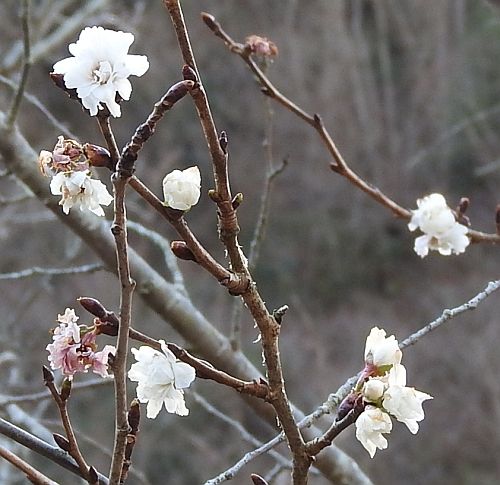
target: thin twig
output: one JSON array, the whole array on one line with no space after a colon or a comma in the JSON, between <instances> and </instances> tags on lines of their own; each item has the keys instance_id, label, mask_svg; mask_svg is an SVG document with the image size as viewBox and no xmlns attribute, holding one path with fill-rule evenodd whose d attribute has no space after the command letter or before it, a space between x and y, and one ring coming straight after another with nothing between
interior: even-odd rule
<instances>
[{"instance_id":1,"label":"thin twig","mask_svg":"<svg viewBox=\"0 0 500 485\"><path fill-rule=\"evenodd\" d=\"M30 48L30 0L23 0L21 20L23 35L23 65L21 79L18 88L7 117L6 124L8 130L12 129L18 114L24 91L28 78L29 72L32 62Z\"/></svg>"},{"instance_id":2,"label":"thin twig","mask_svg":"<svg viewBox=\"0 0 500 485\"><path fill-rule=\"evenodd\" d=\"M128 220L128 227L129 229L146 238L156 245L162 251L165 263L171 275L175 287L180 291L186 295L187 293L183 275L179 267L177 259L172 252L170 246L170 242L164 237L157 232L145 227L141 224L130 220Z\"/></svg>"},{"instance_id":3,"label":"thin twig","mask_svg":"<svg viewBox=\"0 0 500 485\"><path fill-rule=\"evenodd\" d=\"M17 396L1 395L0 398L0 406L5 406L11 404L18 404L32 402L36 402L47 399L51 399L52 395L44 391L29 393ZM98 379L93 379L83 382L75 382L72 386L72 394L75 390L82 389L89 389L105 385L112 384L112 379L104 379L100 378Z\"/></svg>"},{"instance_id":4,"label":"thin twig","mask_svg":"<svg viewBox=\"0 0 500 485\"><path fill-rule=\"evenodd\" d=\"M464 304L454 308L444 310L441 316L429 323L424 327L412 334L400 343L400 348L403 349L409 346L413 345L430 332L434 330L449 320L466 311L475 310L480 303L484 301L487 297L500 288L500 280L498 280L489 282L486 288Z\"/></svg>"},{"instance_id":5,"label":"thin twig","mask_svg":"<svg viewBox=\"0 0 500 485\"><path fill-rule=\"evenodd\" d=\"M115 433L113 455L109 476L110 484L115 485L120 481L125 456L126 440L130 429L127 418L127 394L126 390L127 372L126 366L127 362L129 331L131 323L132 294L136 283L131 279L128 252L125 200L125 191L129 178L119 176L117 171L112 176L114 192L114 221L111 229L115 239L118 271L121 290L120 295L120 323L118 331L117 345L113 365L115 388Z\"/></svg>"},{"instance_id":6,"label":"thin twig","mask_svg":"<svg viewBox=\"0 0 500 485\"><path fill-rule=\"evenodd\" d=\"M20 279L40 275L45 275L58 276L88 273L92 273L107 269L100 263L94 263L75 267L63 268L42 268L37 266L20 271L0 274L0 280L7 280Z\"/></svg>"},{"instance_id":7,"label":"thin twig","mask_svg":"<svg viewBox=\"0 0 500 485\"><path fill-rule=\"evenodd\" d=\"M93 16L99 11L104 9L108 5L108 0L90 0L82 4L82 8L65 17L57 22L58 27L50 34L45 36L32 47L31 52L31 59L33 63L41 59L45 58L48 53L54 49L59 47L71 36L77 31L80 30L85 21ZM7 55L4 61L1 69L3 73L7 72L14 68L21 60L22 54L15 53L13 56Z\"/></svg>"},{"instance_id":8,"label":"thin twig","mask_svg":"<svg viewBox=\"0 0 500 485\"><path fill-rule=\"evenodd\" d=\"M0 417L0 433L34 452L43 456L73 473L84 478L79 468L68 454L59 448L50 445L36 436L16 426ZM99 483L102 485L108 485L108 479L99 473Z\"/></svg>"},{"instance_id":9,"label":"thin twig","mask_svg":"<svg viewBox=\"0 0 500 485\"><path fill-rule=\"evenodd\" d=\"M239 227L236 212L232 200L228 174L227 136L224 132L218 135L206 94L203 87L191 47L190 41L179 0L163 0L172 20L184 61L190 70L187 74L194 77L198 84L191 92L200 120L211 156L215 182L215 188L210 197L217 203L219 220L219 236L226 248L232 267L239 281L238 289L261 333L264 358L270 389L270 402L276 411L280 424L286 435L293 457L293 466L292 477L294 485L303 485L307 483L308 470L311 464L311 458L306 452L304 439L299 430L293 414L292 407L286 393L278 344L280 324L269 312L252 279L238 242Z\"/></svg>"},{"instance_id":10,"label":"thin twig","mask_svg":"<svg viewBox=\"0 0 500 485\"><path fill-rule=\"evenodd\" d=\"M239 55L251 70L260 86L263 93L275 100L315 129L331 156L333 161L330 165L331 169L345 178L351 183L367 194L380 204L388 209L397 217L407 221L411 219L411 212L400 205L380 190L363 179L351 169L342 156L321 118L318 114L310 115L281 93L273 84L252 58L251 51L243 45L236 42L223 30L221 26L212 15L203 12L202 17L206 24L213 33L224 41L230 51ZM473 243L483 242L496 244L500 242L500 234L491 234L469 229L468 235Z\"/></svg>"},{"instance_id":11,"label":"thin twig","mask_svg":"<svg viewBox=\"0 0 500 485\"><path fill-rule=\"evenodd\" d=\"M424 336L442 324L464 312L475 309L489 296L500 288L500 280L496 280L488 284L485 289L472 298L467 302L450 310L445 310L442 315L412 334L400 343L400 348L403 349L416 343ZM327 400L313 412L302 419L298 424L300 429L311 426L312 424L325 415L334 413L340 403L351 391L358 380L360 374L356 374L348 379L336 392L329 395ZM247 453L233 466L215 478L206 482L205 485L216 485L232 478L238 473L240 469L254 459L270 450L285 440L284 434L280 433L272 439L265 443L260 447Z\"/></svg>"},{"instance_id":12,"label":"thin twig","mask_svg":"<svg viewBox=\"0 0 500 485\"><path fill-rule=\"evenodd\" d=\"M204 379L209 379L234 389L240 393L248 394L268 401L269 391L268 384L261 380L257 381L247 382L232 376L223 371L217 369L208 363L193 356L184 349L173 343L166 343L169 350L180 360L190 365L195 369L197 377ZM161 352L161 346L160 342L133 329L130 329L130 338L146 344Z\"/></svg>"},{"instance_id":13,"label":"thin twig","mask_svg":"<svg viewBox=\"0 0 500 485\"><path fill-rule=\"evenodd\" d=\"M5 448L0 446L0 456L9 462L26 475L26 476L30 482L36 485L57 485L57 482L50 479L41 473L16 455Z\"/></svg>"},{"instance_id":14,"label":"thin twig","mask_svg":"<svg viewBox=\"0 0 500 485\"><path fill-rule=\"evenodd\" d=\"M137 440L137 436L139 432L140 416L140 406L138 400L134 399L127 414L127 418L130 429L130 431L127 436L125 454L120 479L120 485L126 482L131 464L131 456Z\"/></svg>"},{"instance_id":15,"label":"thin twig","mask_svg":"<svg viewBox=\"0 0 500 485\"><path fill-rule=\"evenodd\" d=\"M216 417L236 430L242 439L246 441L252 445L257 447L262 446L262 443L244 428L241 423L231 418L224 413L220 411L211 404L201 395L195 392L191 392L190 394L198 404L199 404L210 414ZM272 449L269 454L281 467L292 468L292 463L287 459L277 452Z\"/></svg>"},{"instance_id":16,"label":"thin twig","mask_svg":"<svg viewBox=\"0 0 500 485\"><path fill-rule=\"evenodd\" d=\"M161 99L154 105L154 109L148 117L146 121L139 126L134 134L123 150L120 161L119 171L129 177L133 175L135 161L137 161L138 153L146 142L153 134L158 123L165 114L168 111L194 87L195 83L190 80L183 80L173 85Z\"/></svg>"},{"instance_id":17,"label":"thin twig","mask_svg":"<svg viewBox=\"0 0 500 485\"><path fill-rule=\"evenodd\" d=\"M42 114L47 118L50 123L62 133L67 135L71 138L76 139L79 137L69 130L67 126L56 118L54 116L46 106L34 95L25 91L24 90L23 95L26 100L34 106L39 109ZM19 84L18 84L2 75L0 75L0 83L2 83L10 88L16 93L19 89Z\"/></svg>"},{"instance_id":18,"label":"thin twig","mask_svg":"<svg viewBox=\"0 0 500 485\"><path fill-rule=\"evenodd\" d=\"M52 396L58 408L61 419L69 445L68 453L73 457L77 464L83 477L90 483L89 476L89 467L84 458L79 448L73 428L70 419L67 408L67 397L63 399L61 392L59 392L55 385L52 371L44 366L44 381Z\"/></svg>"},{"instance_id":19,"label":"thin twig","mask_svg":"<svg viewBox=\"0 0 500 485\"><path fill-rule=\"evenodd\" d=\"M360 408L355 408L348 413L344 418L338 421L334 421L327 431L320 437L313 440L307 444L307 451L313 456L317 455L322 450L328 446L330 446L335 438L344 430L355 422L363 410Z\"/></svg>"},{"instance_id":20,"label":"thin twig","mask_svg":"<svg viewBox=\"0 0 500 485\"><path fill-rule=\"evenodd\" d=\"M190 251L192 252L197 263L217 279L220 284L228 288L230 292L235 293L242 291L239 278L232 272L227 269L216 261L197 239L190 229L181 212L172 209L165 206L160 199L145 186L137 177L133 176L129 181L129 185L164 218L174 227L180 236L186 243Z\"/></svg>"}]
</instances>

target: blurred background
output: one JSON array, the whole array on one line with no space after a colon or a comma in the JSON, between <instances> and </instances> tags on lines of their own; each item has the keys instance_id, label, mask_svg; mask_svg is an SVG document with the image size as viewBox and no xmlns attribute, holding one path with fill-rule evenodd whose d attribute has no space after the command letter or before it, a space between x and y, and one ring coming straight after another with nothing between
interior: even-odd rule
<instances>
[{"instance_id":1,"label":"blurred background","mask_svg":"<svg viewBox=\"0 0 500 485\"><path fill-rule=\"evenodd\" d=\"M445 257L433 253L422 261L413 251L414 236L404 224L329 169L330 158L313 130L280 106L265 101L246 66L212 35L200 19L200 11L212 12L235 40L243 42L248 34L264 35L276 43L280 52L267 71L274 84L309 113L319 112L351 168L407 208L416 208L416 199L434 191L443 193L453 208L464 195L472 201L467 213L475 229L493 233L500 175L500 66L500 9L484 0L299 0L264 1L201 0L183 3L196 57L219 129L228 131L232 190L245 194L239 213L243 248L248 254L271 156L274 168L287 158L287 168L274 180L268 224L254 276L270 309L289 304L280 344L290 398L307 414L361 368L365 338L372 326L379 325L401 340L439 315L443 310L465 302L498 276L499 248L482 244L469 247L464 255ZM489 485L499 483L500 467L499 297L493 294L477 311L456 318L404 353L410 384L434 396L425 406L426 416L416 437L398 422L389 438L389 448L371 460L349 429L335 442L353 457L375 484ZM34 61L27 88L79 141L103 144L96 123L48 79L53 63L68 56L67 46L85 26L99 25L135 33L131 54L147 54L151 68L142 78L131 78L134 89L131 100L122 105L123 116L112 123L121 147L169 86L180 79L182 62L170 22L161 1L33 0L31 28ZM118 309L118 282L110 272L98 271L74 276L59 275L0 280L0 357L2 393L15 396L43 390L40 367L47 362L46 346L57 315L74 306L82 324L90 320L76 305L77 296L97 296L109 309ZM129 483L192 485L202 483L230 466L251 447L241 440L241 433L210 414L187 393L188 419L162 413L155 421L144 419L132 462L137 471ZM0 274L32 268L60 268L100 262L96 256L37 200L26 196L5 172L0 179ZM217 237L215 209L205 193L212 187L210 160L192 102L186 98L169 113L141 154L136 173L160 196L162 177L171 170L198 164L202 172L202 199L187 217L193 230L220 261L225 257ZM112 385L74 392L70 409L86 458L100 470L107 470L112 443L113 411ZM5 0L0 3L0 108L7 109L13 96L7 80L19 81L22 52L19 1ZM234 300L196 265L180 261L190 298L218 329L230 335ZM222 412L239 421L261 440L272 435L234 393L211 383L197 382L194 388ZM35 150L52 149L61 132L40 110L25 100L17 123ZM61 432L54 404L46 399L2 407L2 415L35 431L32 417L52 432ZM135 296L134 326L155 337L185 343ZM176 236L138 197L128 192L129 217L169 239ZM130 244L158 270L168 276L161 251L147 239L132 232ZM261 359L256 330L243 311L241 346L257 367ZM250 472L268 474L275 462L264 456L245 468L233 483L248 483ZM26 458L64 485L78 480L40 458L31 456ZM0 463L1 484L26 483L8 465ZM287 471L276 476L275 484L289 483ZM315 474L311 484L327 483ZM109 185L108 174L100 172L101 179Z\"/></svg>"}]
</instances>

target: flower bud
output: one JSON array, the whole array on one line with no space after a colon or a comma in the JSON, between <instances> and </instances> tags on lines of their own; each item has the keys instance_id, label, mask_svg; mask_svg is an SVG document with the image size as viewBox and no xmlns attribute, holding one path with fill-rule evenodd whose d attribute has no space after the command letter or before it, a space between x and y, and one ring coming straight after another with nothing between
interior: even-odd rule
<instances>
[{"instance_id":1,"label":"flower bud","mask_svg":"<svg viewBox=\"0 0 500 485\"><path fill-rule=\"evenodd\" d=\"M184 211L188 210L197 203L200 197L201 176L197 165L181 171L175 170L166 175L163 180L164 204L168 207L179 210Z\"/></svg>"},{"instance_id":2,"label":"flower bud","mask_svg":"<svg viewBox=\"0 0 500 485\"><path fill-rule=\"evenodd\" d=\"M72 379L67 377L63 380L63 382L61 387L60 396L63 401L67 401L70 395L72 386Z\"/></svg>"},{"instance_id":3,"label":"flower bud","mask_svg":"<svg viewBox=\"0 0 500 485\"><path fill-rule=\"evenodd\" d=\"M369 379L365 384L363 388L363 392L364 396L367 401L375 402L381 398L384 392L385 384L379 379Z\"/></svg>"},{"instance_id":4,"label":"flower bud","mask_svg":"<svg viewBox=\"0 0 500 485\"><path fill-rule=\"evenodd\" d=\"M184 241L171 241L171 249L175 256L183 260L192 261L196 261L195 257L191 250L189 249Z\"/></svg>"},{"instance_id":5,"label":"flower bud","mask_svg":"<svg viewBox=\"0 0 500 485\"><path fill-rule=\"evenodd\" d=\"M110 153L107 149L90 143L83 144L83 151L89 161L90 165L97 167L103 167L112 168L112 163Z\"/></svg>"},{"instance_id":6,"label":"flower bud","mask_svg":"<svg viewBox=\"0 0 500 485\"><path fill-rule=\"evenodd\" d=\"M64 451L69 452L70 450L70 445L68 439L63 436L59 434L55 433L52 434L53 438L55 442L58 446L60 448Z\"/></svg>"},{"instance_id":7,"label":"flower bud","mask_svg":"<svg viewBox=\"0 0 500 485\"><path fill-rule=\"evenodd\" d=\"M102 304L96 299L89 297L79 297L77 300L84 309L93 315L99 318L105 318L108 312Z\"/></svg>"}]
</instances>

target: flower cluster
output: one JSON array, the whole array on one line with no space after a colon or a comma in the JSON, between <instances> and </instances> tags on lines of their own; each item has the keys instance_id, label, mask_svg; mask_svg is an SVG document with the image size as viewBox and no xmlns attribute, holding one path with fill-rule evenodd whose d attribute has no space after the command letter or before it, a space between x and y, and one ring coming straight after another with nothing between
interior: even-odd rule
<instances>
[{"instance_id":1,"label":"flower cluster","mask_svg":"<svg viewBox=\"0 0 500 485\"><path fill-rule=\"evenodd\" d=\"M188 210L197 203L200 197L201 177L199 169L196 165L183 170L175 170L166 175L163 180L164 204L168 207L175 209L184 211Z\"/></svg>"},{"instance_id":2,"label":"flower cluster","mask_svg":"<svg viewBox=\"0 0 500 485\"><path fill-rule=\"evenodd\" d=\"M101 205L109 205L114 198L108 193L106 186L99 180L91 178L90 163L83 146L76 141L59 136L53 152L42 150L39 156L38 162L43 175L52 177L50 187L52 195L62 195L59 205L62 205L64 214L68 214L72 207L76 207L83 211L88 210L99 216L105 216Z\"/></svg>"},{"instance_id":3,"label":"flower cluster","mask_svg":"<svg viewBox=\"0 0 500 485\"><path fill-rule=\"evenodd\" d=\"M414 251L422 258L426 256L430 250L437 250L441 255L459 254L464 252L466 248L470 243L470 239L467 236L468 228L456 221L453 211L447 206L445 198L441 194L435 193L417 200L418 209L413 211L408 227L412 231L418 228L425 234L415 239Z\"/></svg>"},{"instance_id":4,"label":"flower cluster","mask_svg":"<svg viewBox=\"0 0 500 485\"><path fill-rule=\"evenodd\" d=\"M156 418L163 405L169 413L173 413L183 416L188 415L189 411L185 405L183 389L188 387L195 378L195 370L187 364L176 360L175 356L168 348L164 341L160 340L162 352L153 349L147 346L142 346L138 349L131 349L137 362L132 365L128 373L129 379L138 383L136 391L138 400L142 403L147 403L147 418Z\"/></svg>"},{"instance_id":5,"label":"flower cluster","mask_svg":"<svg viewBox=\"0 0 500 485\"><path fill-rule=\"evenodd\" d=\"M406 386L406 369L401 363L402 353L394 336L387 337L384 330L375 327L371 331L366 341L365 354L365 368L355 390L362 395L364 409L356 421L356 436L373 459L377 449L385 449L388 445L387 439L383 435L391 432L392 428L391 416L406 425L412 434L416 434L419 428L418 422L424 419L422 404L425 400L432 399L430 395Z\"/></svg>"},{"instance_id":6,"label":"flower cluster","mask_svg":"<svg viewBox=\"0 0 500 485\"><path fill-rule=\"evenodd\" d=\"M134 40L134 34L116 31L94 26L85 28L80 34L78 41L69 45L69 51L73 56L57 62L53 67L55 74L62 74L66 88L75 90L84 107L90 111L91 116L97 115L98 111L103 109L103 103L107 107L110 113L115 117L121 116L121 110L116 98L118 93L121 99L129 100L132 92L132 86L128 79L130 75L141 76L149 69L149 63L146 56L128 54L129 49Z\"/></svg>"},{"instance_id":7,"label":"flower cluster","mask_svg":"<svg viewBox=\"0 0 500 485\"><path fill-rule=\"evenodd\" d=\"M53 332L53 342L47 345L46 349L49 353L48 359L52 369L61 369L63 374L67 376L72 376L78 372L88 372L89 368L95 373L103 377L108 377L108 357L110 353L114 355L115 351L115 346L107 345L100 351L96 353L97 347L96 340L97 332L96 327L91 327L81 326L77 324L79 318L73 309L66 308L64 315L58 315L59 326Z\"/></svg>"}]
</instances>

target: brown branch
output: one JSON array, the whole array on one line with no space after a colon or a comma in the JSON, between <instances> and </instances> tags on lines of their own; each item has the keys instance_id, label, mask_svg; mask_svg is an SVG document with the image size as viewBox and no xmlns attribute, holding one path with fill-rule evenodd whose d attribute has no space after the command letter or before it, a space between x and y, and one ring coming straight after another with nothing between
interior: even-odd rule
<instances>
[{"instance_id":1,"label":"brown branch","mask_svg":"<svg viewBox=\"0 0 500 485\"><path fill-rule=\"evenodd\" d=\"M73 428L70 419L67 408L67 400L69 396L69 390L70 382L67 378L63 383L63 389L59 392L54 382L54 376L52 371L48 367L43 366L44 383L49 390L58 408L60 416L68 442L68 449L64 450L77 462L81 474L90 484L89 467L84 458L79 448Z\"/></svg>"},{"instance_id":2,"label":"brown branch","mask_svg":"<svg viewBox=\"0 0 500 485\"><path fill-rule=\"evenodd\" d=\"M140 416L140 407L138 399L134 399L131 404L127 416L128 423L130 428L130 431L127 436L125 452L125 460L124 458L120 479L120 484L122 484L126 481L131 463L131 456L137 440L137 436L139 432Z\"/></svg>"},{"instance_id":3,"label":"brown branch","mask_svg":"<svg viewBox=\"0 0 500 485\"><path fill-rule=\"evenodd\" d=\"M102 134L105 140L111 156L111 164L108 168L113 172L119 160L120 156L119 150L110 124L110 117L109 113L107 109L100 111L96 117Z\"/></svg>"},{"instance_id":4,"label":"brown branch","mask_svg":"<svg viewBox=\"0 0 500 485\"><path fill-rule=\"evenodd\" d=\"M125 191L129 178L116 172L112 177L114 192L114 220L111 230L115 239L118 274L121 288L120 297L120 323L118 331L117 345L112 367L114 372L115 392L115 433L113 455L109 477L110 485L119 484L125 457L126 439L130 430L127 418L127 396L126 387L127 371L126 367L127 363L129 330L131 322L132 294L136 283L131 279L128 252L125 200Z\"/></svg>"},{"instance_id":5,"label":"brown branch","mask_svg":"<svg viewBox=\"0 0 500 485\"><path fill-rule=\"evenodd\" d=\"M197 68L183 16L179 0L163 0L170 15L177 37L182 56L186 65L183 70L185 78L195 81L196 85L190 92L196 108L212 160L215 188L211 193L211 198L218 205L219 227L220 238L226 247L233 270L241 280L241 288L245 287L248 283L245 273L245 265L237 239L239 228L234 206L233 208L227 166L227 136L223 131L219 137L213 118L206 93Z\"/></svg>"},{"instance_id":6,"label":"brown branch","mask_svg":"<svg viewBox=\"0 0 500 485\"><path fill-rule=\"evenodd\" d=\"M133 173L136 159L137 161L138 153L146 142L153 134L157 124L168 110L169 110L192 89L195 84L192 80L185 80L174 84L160 100L154 105L154 109L148 117L146 121L139 126L134 134L123 150L118 168L119 173L123 176L131 177Z\"/></svg>"},{"instance_id":7,"label":"brown branch","mask_svg":"<svg viewBox=\"0 0 500 485\"><path fill-rule=\"evenodd\" d=\"M325 448L331 445L334 439L344 430L355 422L363 410L362 407L358 406L350 411L344 418L338 421L334 421L327 431L320 437L314 439L307 443L307 451L312 456L316 455Z\"/></svg>"},{"instance_id":8,"label":"brown branch","mask_svg":"<svg viewBox=\"0 0 500 485\"><path fill-rule=\"evenodd\" d=\"M243 394L249 394L267 400L269 388L267 384L263 380L248 382L241 380L215 368L210 364L203 360L196 358L184 349L172 343L166 343L169 350L180 360L190 365L195 369L197 377L214 381L232 388ZM117 335L120 322L115 313L106 309L101 302L93 298L87 297L82 297L77 300L85 309L99 319L97 326L99 332L108 335L113 336ZM147 345L158 351L162 351L160 342L130 327L129 332L129 338Z\"/></svg>"},{"instance_id":9,"label":"brown branch","mask_svg":"<svg viewBox=\"0 0 500 485\"><path fill-rule=\"evenodd\" d=\"M0 446L0 456L9 462L26 475L27 479L32 483L36 485L57 485L57 482L50 479L41 473L19 457L5 448Z\"/></svg>"},{"instance_id":10,"label":"brown branch","mask_svg":"<svg viewBox=\"0 0 500 485\"><path fill-rule=\"evenodd\" d=\"M216 261L197 239L190 229L183 217L183 212L166 207L156 195L136 177L134 176L129 180L129 185L165 219L173 226L182 238L193 255L197 263L217 279L220 284L228 288L229 291L234 294L241 290L241 281L235 274L227 269Z\"/></svg>"},{"instance_id":11,"label":"brown branch","mask_svg":"<svg viewBox=\"0 0 500 485\"><path fill-rule=\"evenodd\" d=\"M189 352L173 343L166 343L169 350L180 360L188 364L194 368L196 372L196 376L200 378L210 380L234 389L240 393L254 396L269 401L269 385L262 379L256 380L249 382L241 380L215 368L210 364L193 356ZM158 341L143 334L133 329L130 329L130 338L146 344L161 352L161 345Z\"/></svg>"},{"instance_id":12,"label":"brown branch","mask_svg":"<svg viewBox=\"0 0 500 485\"><path fill-rule=\"evenodd\" d=\"M306 484L308 471L311 464L311 460L305 449L305 443L294 418L290 402L286 394L278 344L280 325L268 311L244 262L237 238L239 228L235 209L232 202L227 166L227 136L223 131L219 138L204 89L197 69L179 0L163 0L170 15L184 60L188 68L185 69L186 74L197 81L198 85L191 92L203 129L212 160L216 189L209 195L217 203L219 220L219 235L226 248L233 269L240 279L240 293L261 333L263 351L270 387L269 400L275 410L286 437L293 456L293 483L297 485Z\"/></svg>"},{"instance_id":13,"label":"brown branch","mask_svg":"<svg viewBox=\"0 0 500 485\"><path fill-rule=\"evenodd\" d=\"M333 160L330 166L332 170L345 178L351 183L370 196L377 202L391 211L396 217L409 221L411 217L411 212L398 204L376 187L368 183L352 170L343 158L327 129L326 129L320 116L316 114L310 115L285 96L274 86L266 75L253 60L250 49L247 49L245 45L235 42L222 28L220 23L216 21L215 17L207 13L203 13L202 17L205 23L216 36L222 39L231 52L238 54L250 69L261 87L263 93L276 101L315 129L331 156ZM496 244L500 242L500 234L490 234L470 229L468 235L473 243L483 242Z\"/></svg>"}]
</instances>

